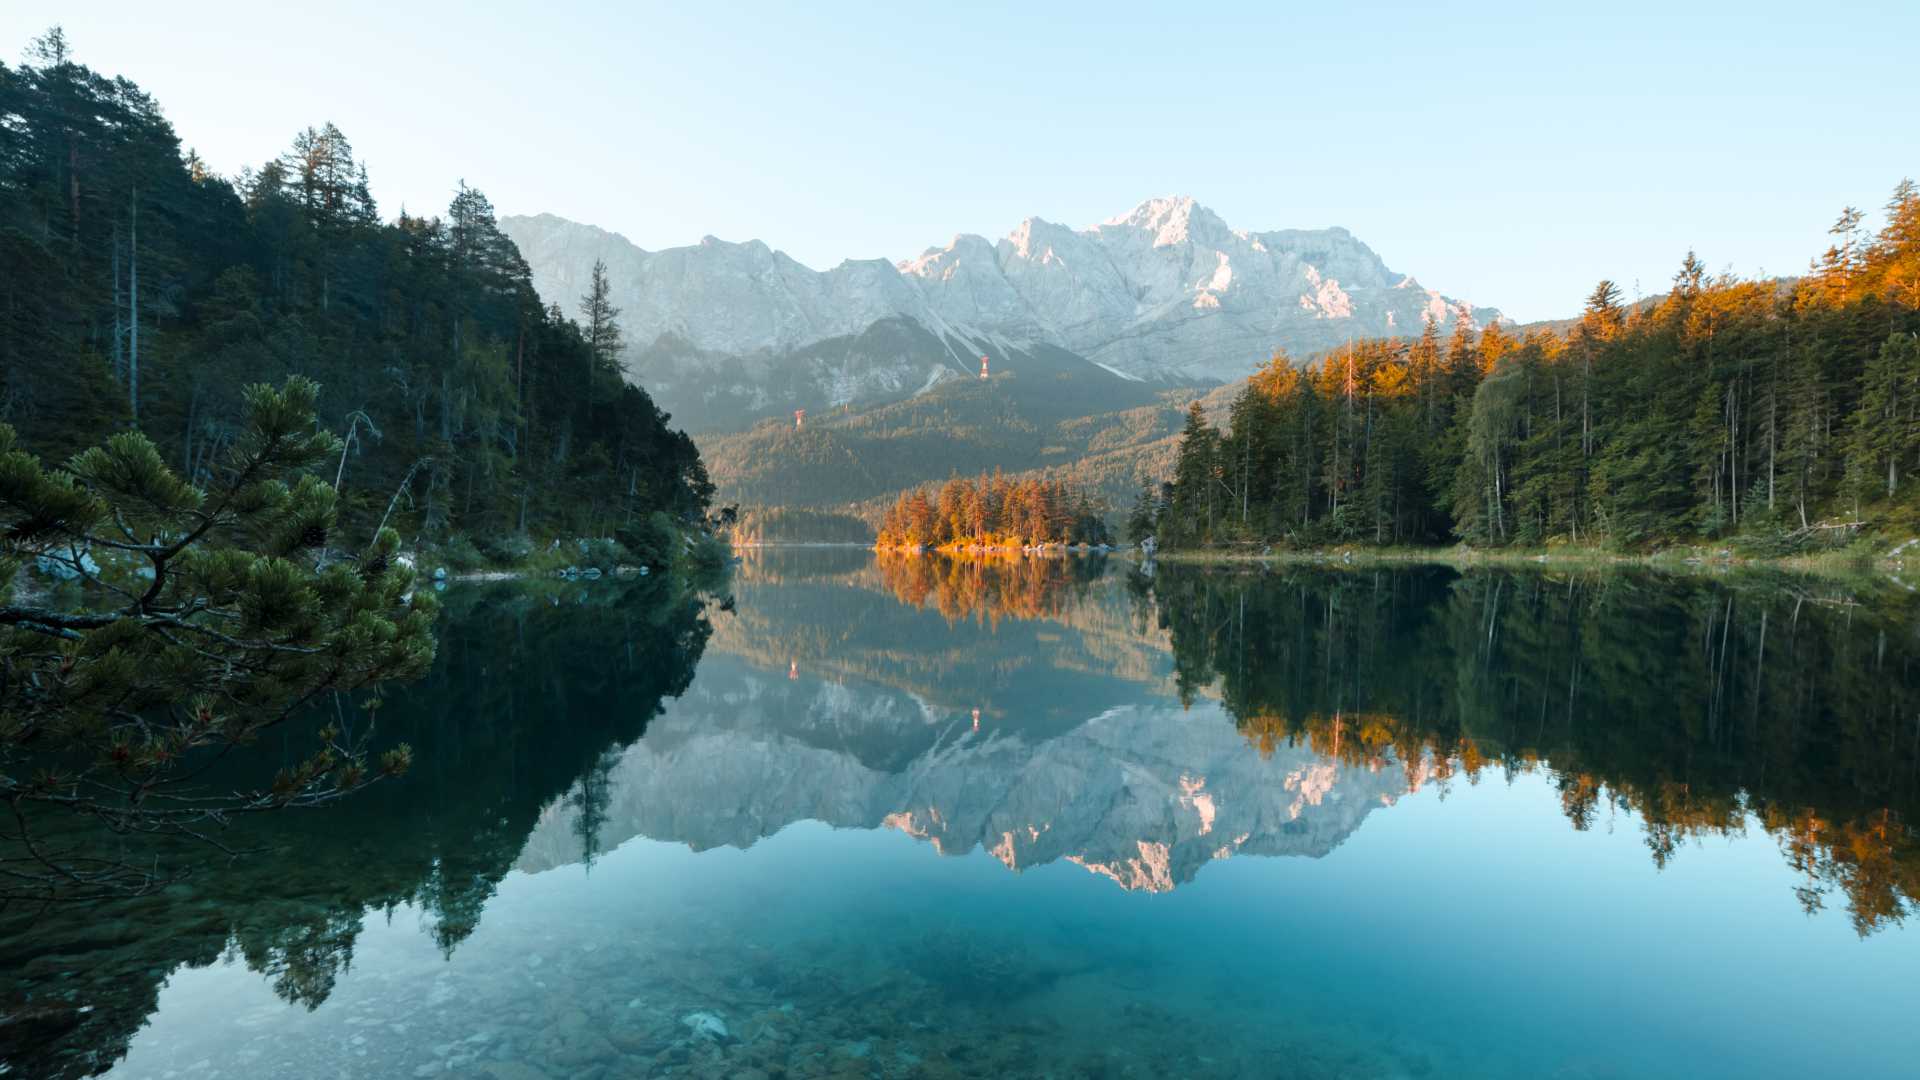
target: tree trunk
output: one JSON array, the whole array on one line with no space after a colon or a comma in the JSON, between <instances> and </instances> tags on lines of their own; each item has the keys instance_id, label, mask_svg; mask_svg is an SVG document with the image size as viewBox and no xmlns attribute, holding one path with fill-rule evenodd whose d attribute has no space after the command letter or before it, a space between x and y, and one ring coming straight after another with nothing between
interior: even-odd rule
<instances>
[{"instance_id":1,"label":"tree trunk","mask_svg":"<svg viewBox=\"0 0 1920 1080\"><path fill-rule=\"evenodd\" d=\"M199 389L197 381L190 391L188 396L186 420L183 437L183 456L182 461L183 475L189 483L193 482L194 475L192 470L194 429L199 395Z\"/></svg>"},{"instance_id":2,"label":"tree trunk","mask_svg":"<svg viewBox=\"0 0 1920 1080\"><path fill-rule=\"evenodd\" d=\"M138 188L132 191L131 214L131 226L129 248L130 274L129 384L129 394L132 416L136 429L139 425L140 398L139 389L139 336L140 332L139 311L138 238L137 212L138 208Z\"/></svg>"},{"instance_id":3,"label":"tree trunk","mask_svg":"<svg viewBox=\"0 0 1920 1080\"><path fill-rule=\"evenodd\" d=\"M512 458L517 463L519 445L527 424L528 416L525 399L524 360L525 328L524 321L517 334L515 368L516 389L515 394L515 436L512 448Z\"/></svg>"},{"instance_id":4,"label":"tree trunk","mask_svg":"<svg viewBox=\"0 0 1920 1080\"><path fill-rule=\"evenodd\" d=\"M111 352L112 368L116 377L125 378L126 372L125 341L125 328L123 320L123 308L125 297L122 285L120 258L121 232L116 220L111 241L111 262L113 321Z\"/></svg>"},{"instance_id":5,"label":"tree trunk","mask_svg":"<svg viewBox=\"0 0 1920 1080\"><path fill-rule=\"evenodd\" d=\"M68 180L70 215L73 244L78 247L80 236L80 185L78 177L79 169L77 147L77 141L73 133L68 131Z\"/></svg>"}]
</instances>

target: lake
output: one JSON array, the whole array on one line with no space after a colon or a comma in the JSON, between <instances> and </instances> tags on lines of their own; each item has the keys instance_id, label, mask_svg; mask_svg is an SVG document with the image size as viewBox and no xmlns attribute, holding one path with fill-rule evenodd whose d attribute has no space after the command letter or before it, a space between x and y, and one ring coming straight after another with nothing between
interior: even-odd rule
<instances>
[{"instance_id":1,"label":"lake","mask_svg":"<svg viewBox=\"0 0 1920 1080\"><path fill-rule=\"evenodd\" d=\"M855 1077L1911 1077L1919 1067L1920 941L1910 918L1920 889L1920 605L1898 582L1844 584L1775 575L1158 566L1151 575L1098 556L966 561L833 549L750 550L722 596L688 599L644 582L454 584L434 675L388 696L379 736L413 745L413 771L343 804L249 826L262 853L121 905L11 915L0 931L0 991L33 1036L5 1046L12 1075L38 1077ZM266 745L236 769L278 763Z\"/></svg>"}]
</instances>

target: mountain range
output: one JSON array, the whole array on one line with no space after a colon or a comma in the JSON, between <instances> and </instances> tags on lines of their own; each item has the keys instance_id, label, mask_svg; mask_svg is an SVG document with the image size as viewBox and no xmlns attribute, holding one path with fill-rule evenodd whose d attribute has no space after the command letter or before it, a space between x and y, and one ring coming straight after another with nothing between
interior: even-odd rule
<instances>
[{"instance_id":1,"label":"mountain range","mask_svg":"<svg viewBox=\"0 0 1920 1080\"><path fill-rule=\"evenodd\" d=\"M985 356L993 370L1072 383L1086 414L1145 404L1157 389L1216 385L1244 377L1280 348L1302 359L1356 337L1416 333L1429 319L1446 328L1463 318L1483 324L1498 312L1457 301L1389 269L1374 251L1344 229L1238 231L1189 197L1150 199L1122 215L1080 230L1029 217L997 242L968 233L902 261L854 260L817 272L759 240L735 244L707 236L698 245L647 252L615 233L547 214L502 218L501 226L523 252L542 297L571 311L586 290L594 262L605 261L629 345L627 369L684 428L697 433L741 430L766 417L901 401L957 379L975 377Z\"/></svg>"}]
</instances>

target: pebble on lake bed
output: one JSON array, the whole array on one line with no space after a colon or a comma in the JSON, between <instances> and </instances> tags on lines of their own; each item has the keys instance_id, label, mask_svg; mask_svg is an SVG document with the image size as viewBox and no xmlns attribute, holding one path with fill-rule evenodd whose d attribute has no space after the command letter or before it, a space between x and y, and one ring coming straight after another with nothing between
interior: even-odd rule
<instances>
[{"instance_id":1,"label":"pebble on lake bed","mask_svg":"<svg viewBox=\"0 0 1920 1080\"><path fill-rule=\"evenodd\" d=\"M730 1034L727 1026L722 1018L712 1012L700 1011L688 1015L682 1019L681 1023L690 1029L696 1037L715 1042L729 1041Z\"/></svg>"}]
</instances>

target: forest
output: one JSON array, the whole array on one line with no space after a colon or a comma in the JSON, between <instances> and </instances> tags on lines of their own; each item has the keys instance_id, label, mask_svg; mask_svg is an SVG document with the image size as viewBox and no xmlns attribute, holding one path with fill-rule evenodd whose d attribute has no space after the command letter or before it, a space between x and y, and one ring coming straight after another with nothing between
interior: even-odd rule
<instances>
[{"instance_id":1,"label":"forest","mask_svg":"<svg viewBox=\"0 0 1920 1080\"><path fill-rule=\"evenodd\" d=\"M1601 281L1569 327L1517 333L1497 323L1477 330L1468 319L1443 342L1431 323L1418 339L1358 340L1300 368L1278 354L1233 399L1225 428L1213 426L1197 403L1189 410L1172 474L1159 488L1140 491L1128 516L1128 532L1171 548L1264 543L1290 546L1467 544L1477 547L1583 545L1631 550L1684 542L1729 542L1755 555L1781 555L1841 545L1862 534L1912 532L1920 523L1913 472L1920 464L1920 190L1902 180L1886 205L1883 228L1868 234L1862 212L1849 207L1832 228L1833 244L1799 280L1781 281L1714 276L1689 252L1665 295L1629 305L1612 282Z\"/></svg>"},{"instance_id":2,"label":"forest","mask_svg":"<svg viewBox=\"0 0 1920 1080\"><path fill-rule=\"evenodd\" d=\"M179 137L155 100L126 78L109 78L77 62L58 28L31 44L25 65L0 68L0 420L17 429L21 446L56 464L113 431L140 430L184 479L201 484L240 430L245 386L303 375L321 384L317 415L344 445L325 478L339 491L341 522L366 533L383 519L410 543L465 553L470 561L517 562L547 538L622 535L637 549L665 549L675 534L706 526L712 488L693 443L623 373L620 327L602 275L574 313L540 303L526 266L481 191L458 181L444 215L381 217L348 136L330 123L298 130L285 151L231 177L216 175Z\"/></svg>"},{"instance_id":3,"label":"forest","mask_svg":"<svg viewBox=\"0 0 1920 1080\"><path fill-rule=\"evenodd\" d=\"M879 529L880 548L932 548L955 547L1014 548L1044 544L1106 544L1109 538L1101 506L1083 490L1048 476L1012 481L997 473L975 479L951 478L936 489L915 488L901 494L885 514Z\"/></svg>"}]
</instances>

